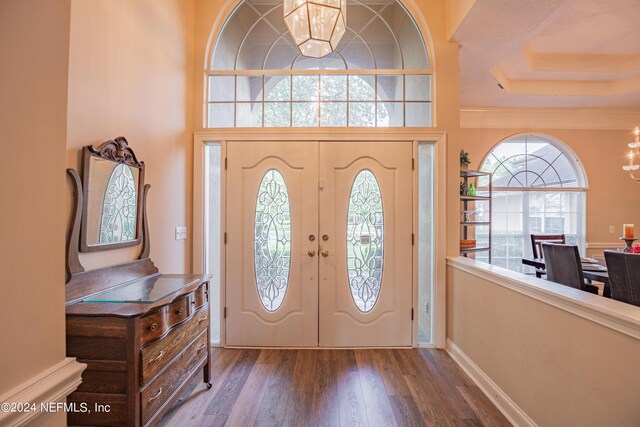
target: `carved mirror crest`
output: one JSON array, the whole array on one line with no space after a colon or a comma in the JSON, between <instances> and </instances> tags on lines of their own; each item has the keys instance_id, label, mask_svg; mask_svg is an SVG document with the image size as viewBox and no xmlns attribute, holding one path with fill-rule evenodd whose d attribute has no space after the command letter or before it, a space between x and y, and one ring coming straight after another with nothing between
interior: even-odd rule
<instances>
[{"instance_id":1,"label":"carved mirror crest","mask_svg":"<svg viewBox=\"0 0 640 427\"><path fill-rule=\"evenodd\" d=\"M123 136L105 142L99 146L87 146L83 148L82 155L83 196L80 247L81 252L89 252L138 245L141 240L141 232L144 178L144 163L138 160Z\"/></svg>"}]
</instances>

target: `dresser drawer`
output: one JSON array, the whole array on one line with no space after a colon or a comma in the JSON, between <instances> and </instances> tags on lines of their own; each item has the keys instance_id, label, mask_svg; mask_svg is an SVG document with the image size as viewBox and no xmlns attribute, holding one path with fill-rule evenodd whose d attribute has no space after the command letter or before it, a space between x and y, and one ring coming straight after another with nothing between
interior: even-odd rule
<instances>
[{"instance_id":1,"label":"dresser drawer","mask_svg":"<svg viewBox=\"0 0 640 427\"><path fill-rule=\"evenodd\" d=\"M141 318L140 323L140 345L143 345L150 341L155 339L165 334L170 325L168 319L168 305L158 311Z\"/></svg>"},{"instance_id":2,"label":"dresser drawer","mask_svg":"<svg viewBox=\"0 0 640 427\"><path fill-rule=\"evenodd\" d=\"M183 321L189 317L192 310L189 303L189 296L182 299L172 303L168 307L168 320L170 325L174 325L179 323Z\"/></svg>"},{"instance_id":3,"label":"dresser drawer","mask_svg":"<svg viewBox=\"0 0 640 427\"><path fill-rule=\"evenodd\" d=\"M162 407L164 403L182 384L197 363L202 360L207 356L208 352L207 331L205 330L158 376L141 390L141 403L142 425L145 425Z\"/></svg>"},{"instance_id":4,"label":"dresser drawer","mask_svg":"<svg viewBox=\"0 0 640 427\"><path fill-rule=\"evenodd\" d=\"M208 282L206 282L200 286L195 292L194 290L194 302L195 308L199 308L206 304L208 301Z\"/></svg>"},{"instance_id":5,"label":"dresser drawer","mask_svg":"<svg viewBox=\"0 0 640 427\"><path fill-rule=\"evenodd\" d=\"M196 312L187 322L170 331L167 336L150 344L141 350L141 361L142 365L141 384L145 384L202 332L207 327L208 322L200 320L204 317L208 317L208 306Z\"/></svg>"}]
</instances>

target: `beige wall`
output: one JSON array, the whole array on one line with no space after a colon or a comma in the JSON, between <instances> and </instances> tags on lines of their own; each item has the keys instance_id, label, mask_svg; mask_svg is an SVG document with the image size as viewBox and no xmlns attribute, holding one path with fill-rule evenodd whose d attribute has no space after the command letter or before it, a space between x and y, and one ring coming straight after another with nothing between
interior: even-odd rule
<instances>
[{"instance_id":1,"label":"beige wall","mask_svg":"<svg viewBox=\"0 0 640 427\"><path fill-rule=\"evenodd\" d=\"M2 329L2 350L0 354L0 395L64 360L65 352L64 323L64 251L66 222L64 201L65 187L65 154L68 50L70 0L1 0L0 5L0 124L3 154L0 158L0 222L3 226L0 241L0 299L3 303L0 318ZM50 425L64 425L64 418L57 417Z\"/></svg>"},{"instance_id":2,"label":"beige wall","mask_svg":"<svg viewBox=\"0 0 640 427\"><path fill-rule=\"evenodd\" d=\"M72 0L69 64L69 90L67 152L67 166L77 168L81 146L97 144L121 135L126 137L139 159L145 161L145 182L152 185L148 198L148 210L151 238L151 257L162 272L173 273L191 272L191 238L175 242L175 226L187 225L191 232L193 99L193 50L194 0ZM131 260L137 253L137 249L130 248L82 255L81 261L89 268Z\"/></svg>"},{"instance_id":3,"label":"beige wall","mask_svg":"<svg viewBox=\"0 0 640 427\"><path fill-rule=\"evenodd\" d=\"M640 370L637 365L640 354L640 340L543 302L495 284L487 280L449 266L447 270L448 337L524 411L538 425L547 427L558 426L638 426L640 422L640 406L637 399L640 394ZM614 301L605 301L611 305L627 305Z\"/></svg>"},{"instance_id":4,"label":"beige wall","mask_svg":"<svg viewBox=\"0 0 640 427\"><path fill-rule=\"evenodd\" d=\"M492 147L510 136L527 132L550 136L566 144L577 156L582 163L589 182L589 188L586 198L586 241L592 243L604 243L617 242L622 233L622 223L635 223L640 228L640 184L634 182L622 169L628 149L626 145L632 138L628 130L583 130L561 129L513 129L461 129L461 146L469 153L472 160L470 169L478 169L486 154L491 151ZM615 233L609 233L609 225L615 225Z\"/></svg>"}]
</instances>

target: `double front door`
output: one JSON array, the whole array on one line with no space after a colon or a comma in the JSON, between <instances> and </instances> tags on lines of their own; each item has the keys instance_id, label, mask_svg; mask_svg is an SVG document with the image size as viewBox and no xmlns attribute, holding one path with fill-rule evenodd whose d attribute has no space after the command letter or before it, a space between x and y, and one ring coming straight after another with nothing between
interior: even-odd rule
<instances>
[{"instance_id":1,"label":"double front door","mask_svg":"<svg viewBox=\"0 0 640 427\"><path fill-rule=\"evenodd\" d=\"M226 258L226 344L232 346L345 347L370 346L410 346L412 325L412 143L406 142L229 142L227 148L227 165L226 217L227 231Z\"/></svg>"}]
</instances>

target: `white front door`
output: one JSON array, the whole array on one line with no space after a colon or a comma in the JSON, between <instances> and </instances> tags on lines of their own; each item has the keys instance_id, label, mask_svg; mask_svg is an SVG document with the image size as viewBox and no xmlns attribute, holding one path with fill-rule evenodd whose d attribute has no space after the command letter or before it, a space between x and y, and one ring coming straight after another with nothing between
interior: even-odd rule
<instances>
[{"instance_id":1,"label":"white front door","mask_svg":"<svg viewBox=\"0 0 640 427\"><path fill-rule=\"evenodd\" d=\"M320 144L320 223L321 245L319 297L320 328L319 343L323 347L382 346L411 346L412 268L412 144L406 142L386 143L341 142Z\"/></svg>"},{"instance_id":2,"label":"white front door","mask_svg":"<svg viewBox=\"0 0 640 427\"><path fill-rule=\"evenodd\" d=\"M412 269L412 143L312 142L285 142L281 143L233 142L228 144L226 278L226 344L232 346L295 346L306 347L411 346Z\"/></svg>"},{"instance_id":3,"label":"white front door","mask_svg":"<svg viewBox=\"0 0 640 427\"><path fill-rule=\"evenodd\" d=\"M318 302L317 298L318 256L309 256L309 251L317 251L317 241L308 237L317 235L318 219L317 184L318 144L302 142L264 143L246 142L234 142L227 145L227 178L226 309L226 344L232 346L318 346Z\"/></svg>"}]
</instances>

